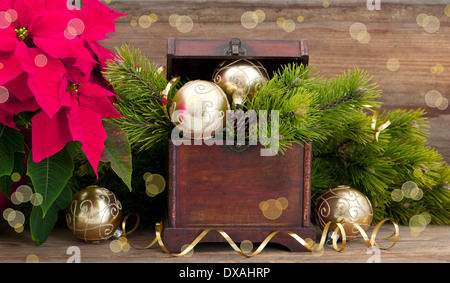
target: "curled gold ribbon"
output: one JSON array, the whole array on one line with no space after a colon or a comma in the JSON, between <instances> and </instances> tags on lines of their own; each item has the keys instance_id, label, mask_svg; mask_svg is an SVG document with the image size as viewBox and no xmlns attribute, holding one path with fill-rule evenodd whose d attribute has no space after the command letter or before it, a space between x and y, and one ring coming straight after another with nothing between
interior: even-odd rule
<instances>
[{"instance_id":1,"label":"curled gold ribbon","mask_svg":"<svg viewBox=\"0 0 450 283\"><path fill-rule=\"evenodd\" d=\"M162 92L163 98L163 104L166 105L167 101L168 95L172 88L179 82L180 78L181 77L173 77L168 83L166 87Z\"/></svg>"},{"instance_id":2,"label":"curled gold ribbon","mask_svg":"<svg viewBox=\"0 0 450 283\"><path fill-rule=\"evenodd\" d=\"M320 251L326 243L329 228L333 223L337 226L334 231L332 238L332 242L334 250L339 252L344 250L346 245L346 235L342 223L330 221L324 227L319 244L307 242L295 233L288 231L274 231L270 233L253 253L249 254L242 251L225 231L221 229L209 228L204 230L183 250L179 253L170 253L165 246L161 238L162 228L162 223L156 223L155 230L155 238L149 245L144 248L138 248L139 249L146 249L151 247L157 242L165 253L176 257L180 257L185 255L191 251L210 231L214 230L220 233L220 234L239 255L246 257L253 257L259 254L276 234L281 233L285 233L293 238L311 252ZM380 247L375 240L380 227L390 219L386 218L378 223L375 227L370 238L368 236L358 223L350 223L359 230L368 248L375 245L381 249L390 249L395 245L399 237L399 231L398 224L393 221L391 221L394 226L394 232L389 236L380 240L386 240L395 236L392 245L386 248ZM137 248L131 244L126 235L130 234L136 230L139 224L139 215L137 215L137 221L133 229L126 233L126 221L128 216L125 217L122 223L123 236L132 247ZM341 236L341 246L339 249L337 242L339 238L339 233Z\"/></svg>"},{"instance_id":3,"label":"curled gold ribbon","mask_svg":"<svg viewBox=\"0 0 450 283\"><path fill-rule=\"evenodd\" d=\"M155 74L159 75L164 76L167 70L165 67L161 66L155 71Z\"/></svg>"},{"instance_id":4,"label":"curled gold ribbon","mask_svg":"<svg viewBox=\"0 0 450 283\"><path fill-rule=\"evenodd\" d=\"M371 127L374 131L375 129L375 138L377 142L380 132L386 129L391 123L391 122L392 121L388 120L383 123L377 128L376 127L378 113L378 109L375 109L374 113L372 117L372 122Z\"/></svg>"}]
</instances>

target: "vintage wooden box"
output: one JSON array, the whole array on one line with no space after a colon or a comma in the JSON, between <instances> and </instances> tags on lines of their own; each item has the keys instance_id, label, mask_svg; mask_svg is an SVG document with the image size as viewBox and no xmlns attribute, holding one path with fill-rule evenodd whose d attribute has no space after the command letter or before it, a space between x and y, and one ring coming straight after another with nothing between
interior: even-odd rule
<instances>
[{"instance_id":1,"label":"vintage wooden box","mask_svg":"<svg viewBox=\"0 0 450 283\"><path fill-rule=\"evenodd\" d=\"M283 153L275 156L260 156L261 145L252 145L240 152L226 145L175 145L169 141L168 211L162 235L163 241L170 252L179 252L182 246L191 243L204 229L211 228L223 229L236 244L247 239L253 243L255 248L273 231L291 231L303 238L315 239L315 231L310 221L310 190L311 144L297 145ZM270 75L283 64L294 62L308 64L308 46L305 40L296 41L228 40L206 40L168 39L167 78L179 76L183 79L199 79L210 80L215 69L222 60L233 58L247 58L259 60ZM279 233L269 242L282 244L291 251L302 251L306 250L303 246L286 233ZM224 239L217 231L210 231L201 242L224 242Z\"/></svg>"}]
</instances>

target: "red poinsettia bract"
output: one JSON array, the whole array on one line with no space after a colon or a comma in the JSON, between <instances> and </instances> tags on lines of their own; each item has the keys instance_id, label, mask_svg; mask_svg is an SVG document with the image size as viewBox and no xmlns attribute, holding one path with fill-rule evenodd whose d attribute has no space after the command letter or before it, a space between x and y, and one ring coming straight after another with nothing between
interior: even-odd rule
<instances>
[{"instance_id":1,"label":"red poinsettia bract","mask_svg":"<svg viewBox=\"0 0 450 283\"><path fill-rule=\"evenodd\" d=\"M81 9L68 5L68 0L0 0L0 123L15 128L14 115L24 111L40 111L31 119L32 131L32 145L33 161L38 162L58 152L70 141L80 141L84 152L96 173L99 160L104 148L104 142L107 137L102 125L102 119L122 117L112 105L110 98L114 96L99 71L114 54L100 45L97 41L107 39L106 33L115 32L115 19L124 15L113 10L96 0L83 0L83 5Z\"/></svg>"}]
</instances>

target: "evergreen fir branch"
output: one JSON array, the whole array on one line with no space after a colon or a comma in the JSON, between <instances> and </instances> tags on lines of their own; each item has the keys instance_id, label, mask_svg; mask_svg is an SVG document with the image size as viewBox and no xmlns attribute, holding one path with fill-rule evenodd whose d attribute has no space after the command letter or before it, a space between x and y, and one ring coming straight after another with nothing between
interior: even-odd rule
<instances>
[{"instance_id":1,"label":"evergreen fir branch","mask_svg":"<svg viewBox=\"0 0 450 283\"><path fill-rule=\"evenodd\" d=\"M164 77L158 66L154 64L147 58L141 54L140 50L132 48L125 44L121 48L117 48L117 58L113 61L107 62L107 70L103 73L114 88L117 98L116 108L125 118L114 119L127 134L131 144L137 146L142 150L148 149L160 142L167 140L169 134L174 127L167 114L167 108L163 103L162 92L166 87L168 82Z\"/></svg>"}]
</instances>

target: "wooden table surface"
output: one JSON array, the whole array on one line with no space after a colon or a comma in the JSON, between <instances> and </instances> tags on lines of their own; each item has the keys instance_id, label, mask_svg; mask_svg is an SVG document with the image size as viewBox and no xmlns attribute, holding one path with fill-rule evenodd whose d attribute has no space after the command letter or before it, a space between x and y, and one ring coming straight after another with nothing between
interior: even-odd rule
<instances>
[{"instance_id":1,"label":"wooden table surface","mask_svg":"<svg viewBox=\"0 0 450 283\"><path fill-rule=\"evenodd\" d=\"M366 0L283 0L277 1L259 0L206 1L204 0L108 0L108 5L128 15L117 20L117 29L110 39L101 43L112 51L117 46L128 43L142 50L143 54L159 65L166 65L167 38L229 39L233 37L245 39L293 40L308 39L310 49L310 66L314 66L323 76L330 77L338 75L349 69L358 68L367 70L382 90L383 110L425 108L431 126L429 141L443 156L446 161L450 163L450 107L444 107L450 98L450 8L448 0L377 0L372 3L380 1L380 9L368 9ZM438 91L444 99L440 108L427 105L425 98L427 93L433 90ZM256 24L248 21L241 22L242 14L258 10L263 11L263 22ZM351 26L357 22L365 26L366 32L351 36ZM172 15L183 17L179 22L168 22ZM425 19L418 17L421 13L429 17Z\"/></svg>"},{"instance_id":2,"label":"wooden table surface","mask_svg":"<svg viewBox=\"0 0 450 283\"><path fill-rule=\"evenodd\" d=\"M400 226L400 232L398 241L395 246L387 250L379 250L379 253L375 253L368 249L362 237L347 243L344 250L339 252L325 245L323 254L307 252L294 253L279 245L270 242L259 254L253 257L245 257L235 252L228 243L199 243L194 249L194 253L189 256L177 257L164 253L158 243L147 249L140 249L151 243L155 236L153 231L139 229L127 237L133 246L127 251L113 252L110 247L114 238L97 243L88 243L78 239L65 227L59 227L53 230L48 240L42 246L37 246L31 239L30 233L26 230L20 234L0 232L0 263L12 262L17 263L25 263L30 255L34 255L41 263L64 263L72 260L74 255L73 250L77 249L80 263L204 263L356 263L365 263L378 257L380 263L427 263L431 262L442 263L450 263L450 247L449 242L450 226L437 226L429 225L417 236L411 236L409 226ZM387 236L393 232L393 224L386 223L381 226L377 239ZM389 247L392 243L391 239L384 241L376 241L383 247ZM321 231L316 229L319 237L315 241L319 243ZM372 235L373 227L368 229L368 235ZM254 243L253 252L260 244ZM209 233L217 233L215 230Z\"/></svg>"}]
</instances>

